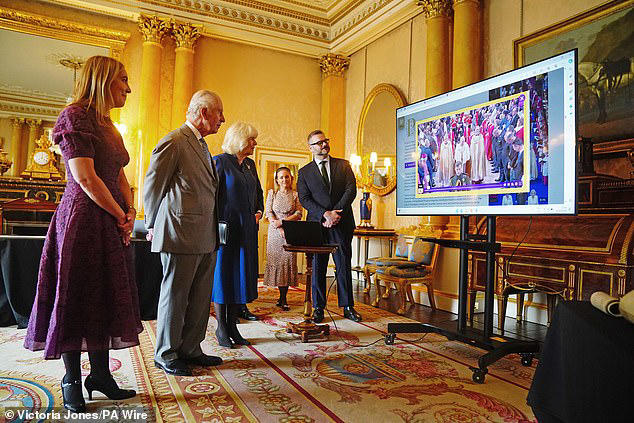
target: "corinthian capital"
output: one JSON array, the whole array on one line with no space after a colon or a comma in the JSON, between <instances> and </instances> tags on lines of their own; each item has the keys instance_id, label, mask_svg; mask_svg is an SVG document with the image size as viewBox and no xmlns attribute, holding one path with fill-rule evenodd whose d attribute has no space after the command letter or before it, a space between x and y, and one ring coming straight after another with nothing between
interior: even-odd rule
<instances>
[{"instance_id":1,"label":"corinthian capital","mask_svg":"<svg viewBox=\"0 0 634 423\"><path fill-rule=\"evenodd\" d=\"M145 42L152 42L160 44L163 37L169 31L171 26L169 20L157 17L158 16L149 16L141 15L139 18L139 29Z\"/></svg>"},{"instance_id":2,"label":"corinthian capital","mask_svg":"<svg viewBox=\"0 0 634 423\"><path fill-rule=\"evenodd\" d=\"M26 122L31 129L39 127L42 123L42 120L40 119L26 119Z\"/></svg>"},{"instance_id":3,"label":"corinthian capital","mask_svg":"<svg viewBox=\"0 0 634 423\"><path fill-rule=\"evenodd\" d=\"M185 48L192 49L196 41L201 35L200 31L202 27L198 26L195 26L189 23L176 23L176 22L172 24L172 29L171 36L175 39L177 48Z\"/></svg>"},{"instance_id":4,"label":"corinthian capital","mask_svg":"<svg viewBox=\"0 0 634 423\"><path fill-rule=\"evenodd\" d=\"M344 72L349 66L350 62L350 58L338 54L328 53L320 58L319 62L322 72L323 76L329 76L334 75L339 76L343 76Z\"/></svg>"},{"instance_id":5,"label":"corinthian capital","mask_svg":"<svg viewBox=\"0 0 634 423\"><path fill-rule=\"evenodd\" d=\"M13 126L18 128L22 126L25 122L25 118L13 117L12 116L11 121Z\"/></svg>"},{"instance_id":6,"label":"corinthian capital","mask_svg":"<svg viewBox=\"0 0 634 423\"><path fill-rule=\"evenodd\" d=\"M428 19L431 18L444 16L445 17L452 17L452 0L419 0L418 5L423 7L424 14Z\"/></svg>"}]
</instances>

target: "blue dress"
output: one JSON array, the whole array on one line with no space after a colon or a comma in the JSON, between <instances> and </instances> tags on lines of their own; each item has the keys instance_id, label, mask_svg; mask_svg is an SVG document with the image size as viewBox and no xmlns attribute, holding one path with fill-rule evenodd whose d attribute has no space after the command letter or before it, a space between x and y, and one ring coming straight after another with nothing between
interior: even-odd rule
<instances>
[{"instance_id":1,"label":"blue dress","mask_svg":"<svg viewBox=\"0 0 634 423\"><path fill-rule=\"evenodd\" d=\"M255 222L254 214L258 211L264 211L263 198L263 193L257 173L255 162L249 158L245 158L240 165L236 156L224 153L214 157L219 179L218 195L219 213L218 218L227 222L228 232L227 245L220 246L217 256L212 294L212 301L221 304L245 304L251 302L257 298L258 262L258 226Z\"/></svg>"}]
</instances>

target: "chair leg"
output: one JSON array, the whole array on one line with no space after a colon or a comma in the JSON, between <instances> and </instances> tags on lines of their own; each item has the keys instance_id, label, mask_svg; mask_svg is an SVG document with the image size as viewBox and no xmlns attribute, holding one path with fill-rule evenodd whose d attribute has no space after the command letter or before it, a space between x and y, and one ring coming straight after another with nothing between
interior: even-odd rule
<instances>
[{"instance_id":1,"label":"chair leg","mask_svg":"<svg viewBox=\"0 0 634 423\"><path fill-rule=\"evenodd\" d=\"M367 265L363 267L364 281L364 286L365 286L363 291L365 294L369 294L371 287L371 275L369 267Z\"/></svg>"},{"instance_id":2,"label":"chair leg","mask_svg":"<svg viewBox=\"0 0 634 423\"><path fill-rule=\"evenodd\" d=\"M396 284L392 284L388 282L385 282L385 290L382 296L383 299L388 299L390 296L390 288L392 287L396 288Z\"/></svg>"},{"instance_id":3,"label":"chair leg","mask_svg":"<svg viewBox=\"0 0 634 423\"><path fill-rule=\"evenodd\" d=\"M379 307L381 295L381 288L380 279L377 273L375 275L376 295L374 301L370 304L374 307Z\"/></svg>"},{"instance_id":4,"label":"chair leg","mask_svg":"<svg viewBox=\"0 0 634 423\"><path fill-rule=\"evenodd\" d=\"M431 310L436 310L435 298L433 286L433 283L429 282L431 283L425 284L427 288L428 296L430 304L430 307L433 309Z\"/></svg>"},{"instance_id":5,"label":"chair leg","mask_svg":"<svg viewBox=\"0 0 634 423\"><path fill-rule=\"evenodd\" d=\"M500 294L497 298L498 306L498 328L503 335L504 332L505 321L508 295L504 295Z\"/></svg>"},{"instance_id":6,"label":"chair leg","mask_svg":"<svg viewBox=\"0 0 634 423\"><path fill-rule=\"evenodd\" d=\"M415 302L413 296L412 287L411 289L411 284L408 284L407 287L407 294L408 300L411 302L412 306Z\"/></svg>"},{"instance_id":7,"label":"chair leg","mask_svg":"<svg viewBox=\"0 0 634 423\"><path fill-rule=\"evenodd\" d=\"M516 319L518 323L521 323L523 320L524 299L524 293L522 292L518 292L517 295L517 308Z\"/></svg>"},{"instance_id":8,"label":"chair leg","mask_svg":"<svg viewBox=\"0 0 634 423\"><path fill-rule=\"evenodd\" d=\"M547 311L548 321L547 323L549 327L554 314L555 307L556 309L557 301L559 296L555 294L547 294Z\"/></svg>"},{"instance_id":9,"label":"chair leg","mask_svg":"<svg viewBox=\"0 0 634 423\"><path fill-rule=\"evenodd\" d=\"M398 293L401 303L401 304L398 310L397 309L397 314L402 315L406 314L407 309L406 305L407 307L406 293L409 286L409 284L405 283L397 283L399 284L394 284L397 288Z\"/></svg>"}]
</instances>

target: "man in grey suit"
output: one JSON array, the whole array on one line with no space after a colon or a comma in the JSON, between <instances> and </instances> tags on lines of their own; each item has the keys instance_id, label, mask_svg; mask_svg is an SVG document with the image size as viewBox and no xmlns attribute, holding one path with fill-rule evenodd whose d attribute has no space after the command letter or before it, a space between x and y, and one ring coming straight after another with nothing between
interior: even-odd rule
<instances>
[{"instance_id":1,"label":"man in grey suit","mask_svg":"<svg viewBox=\"0 0 634 423\"><path fill-rule=\"evenodd\" d=\"M203 137L217 132L224 120L222 102L218 94L203 90L194 94L188 107L185 124L165 136L153 150L144 184L144 199L145 221L153 252L160 252L163 274L158 309L155 357L155 365L171 375L192 376L189 365L208 366L222 364L221 358L203 354L200 343L204 340L209 316L214 271L219 241L218 237L217 198L218 175Z\"/></svg>"}]
</instances>

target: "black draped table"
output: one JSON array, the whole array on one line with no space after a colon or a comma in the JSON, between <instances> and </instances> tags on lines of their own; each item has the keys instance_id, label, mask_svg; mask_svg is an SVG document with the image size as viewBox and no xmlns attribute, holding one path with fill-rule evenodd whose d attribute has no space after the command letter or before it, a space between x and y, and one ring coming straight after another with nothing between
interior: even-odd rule
<instances>
[{"instance_id":1,"label":"black draped table","mask_svg":"<svg viewBox=\"0 0 634 423\"><path fill-rule=\"evenodd\" d=\"M548 331L527 400L540 422L632 422L634 418L634 325L622 318L611 317L594 308L589 302L575 301L565 301L558 304Z\"/></svg>"},{"instance_id":2,"label":"black draped table","mask_svg":"<svg viewBox=\"0 0 634 423\"><path fill-rule=\"evenodd\" d=\"M0 326L9 326L17 324L19 328L26 328L35 296L40 259L44 241L44 236L18 236L9 235L0 237ZM157 307L162 277L162 268L159 254L150 252L150 241L132 239L132 252L134 259L141 317L144 320L152 320L156 318Z\"/></svg>"}]
</instances>

